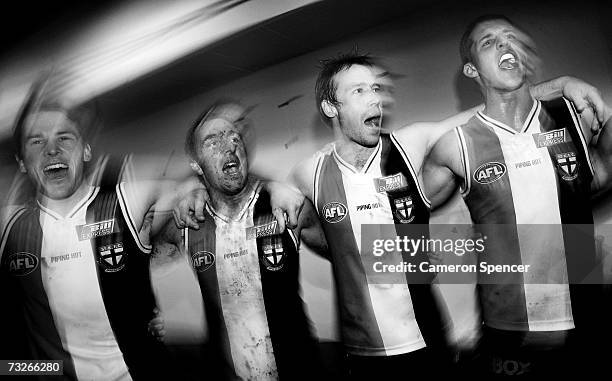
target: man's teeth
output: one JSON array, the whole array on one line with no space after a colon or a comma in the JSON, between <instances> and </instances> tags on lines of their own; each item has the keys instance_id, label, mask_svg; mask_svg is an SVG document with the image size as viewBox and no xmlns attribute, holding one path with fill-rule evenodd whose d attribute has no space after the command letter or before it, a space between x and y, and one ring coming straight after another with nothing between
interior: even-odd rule
<instances>
[{"instance_id":1,"label":"man's teeth","mask_svg":"<svg viewBox=\"0 0 612 381\"><path fill-rule=\"evenodd\" d=\"M502 62L507 61L511 64L512 64L516 63L516 59L514 55L510 53L505 53L500 57L499 64L504 63Z\"/></svg>"},{"instance_id":2,"label":"man's teeth","mask_svg":"<svg viewBox=\"0 0 612 381\"><path fill-rule=\"evenodd\" d=\"M238 165L237 162L231 161L233 162L229 162L224 165L224 169L229 169L235 167L239 166Z\"/></svg>"},{"instance_id":3,"label":"man's teeth","mask_svg":"<svg viewBox=\"0 0 612 381\"><path fill-rule=\"evenodd\" d=\"M55 164L53 164L49 165L44 168L44 171L54 170L61 169L66 169L69 167L65 164L59 163Z\"/></svg>"},{"instance_id":4,"label":"man's teeth","mask_svg":"<svg viewBox=\"0 0 612 381\"><path fill-rule=\"evenodd\" d=\"M381 117L379 116L376 116L372 117L365 119L364 123L367 125L372 126L379 126L380 124Z\"/></svg>"}]
</instances>

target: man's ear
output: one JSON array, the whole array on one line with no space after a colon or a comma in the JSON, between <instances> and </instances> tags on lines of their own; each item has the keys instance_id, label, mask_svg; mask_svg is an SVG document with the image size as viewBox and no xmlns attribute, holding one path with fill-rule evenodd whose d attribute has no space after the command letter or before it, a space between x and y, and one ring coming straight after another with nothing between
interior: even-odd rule
<instances>
[{"instance_id":1,"label":"man's ear","mask_svg":"<svg viewBox=\"0 0 612 381\"><path fill-rule=\"evenodd\" d=\"M198 175L203 176L203 172L199 164L194 161L190 161L190 165L193 171L197 173Z\"/></svg>"},{"instance_id":2,"label":"man's ear","mask_svg":"<svg viewBox=\"0 0 612 381\"><path fill-rule=\"evenodd\" d=\"M323 100L322 102L321 100L321 107L324 113L327 117L332 118L337 117L338 113L337 107L327 100Z\"/></svg>"},{"instance_id":3,"label":"man's ear","mask_svg":"<svg viewBox=\"0 0 612 381\"><path fill-rule=\"evenodd\" d=\"M463 74L467 77L472 79L478 77L479 75L477 68L475 67L473 63L469 62L463 65Z\"/></svg>"},{"instance_id":4,"label":"man's ear","mask_svg":"<svg viewBox=\"0 0 612 381\"><path fill-rule=\"evenodd\" d=\"M15 160L17 161L19 168L20 172L25 174L26 172L27 174L27 170L24 163L22 159L19 158L19 156L15 155Z\"/></svg>"},{"instance_id":5,"label":"man's ear","mask_svg":"<svg viewBox=\"0 0 612 381\"><path fill-rule=\"evenodd\" d=\"M90 161L92 157L92 153L91 148L89 144L86 144L84 148L83 156L83 160L84 162L88 162Z\"/></svg>"}]
</instances>

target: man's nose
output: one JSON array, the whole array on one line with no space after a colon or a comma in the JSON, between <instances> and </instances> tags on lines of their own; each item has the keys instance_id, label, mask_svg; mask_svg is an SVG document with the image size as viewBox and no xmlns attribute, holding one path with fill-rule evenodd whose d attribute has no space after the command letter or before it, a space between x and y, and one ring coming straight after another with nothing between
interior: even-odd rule
<instances>
[{"instance_id":1,"label":"man's nose","mask_svg":"<svg viewBox=\"0 0 612 381\"><path fill-rule=\"evenodd\" d=\"M45 148L46 154L52 156L54 156L58 154L58 152L59 152L57 143L53 140L52 139L48 141L47 142Z\"/></svg>"},{"instance_id":2,"label":"man's nose","mask_svg":"<svg viewBox=\"0 0 612 381\"><path fill-rule=\"evenodd\" d=\"M236 151L237 147L238 144L234 141L232 140L228 140L223 143L224 145L224 149L226 152L230 152L233 153Z\"/></svg>"},{"instance_id":3,"label":"man's nose","mask_svg":"<svg viewBox=\"0 0 612 381\"><path fill-rule=\"evenodd\" d=\"M498 49L502 49L507 47L509 46L509 42L508 38L504 37L499 37L497 40L497 45Z\"/></svg>"},{"instance_id":4,"label":"man's nose","mask_svg":"<svg viewBox=\"0 0 612 381\"><path fill-rule=\"evenodd\" d=\"M372 106L377 106L377 107L381 104L382 100L381 99L381 95L379 92L379 91L372 89L371 91L370 89L369 95L368 104Z\"/></svg>"}]
</instances>

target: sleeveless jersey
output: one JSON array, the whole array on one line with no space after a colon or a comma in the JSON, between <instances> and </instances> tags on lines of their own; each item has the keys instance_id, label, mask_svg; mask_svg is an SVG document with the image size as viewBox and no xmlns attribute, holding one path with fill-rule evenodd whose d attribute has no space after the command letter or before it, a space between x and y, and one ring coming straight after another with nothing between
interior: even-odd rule
<instances>
[{"instance_id":1,"label":"sleeveless jersey","mask_svg":"<svg viewBox=\"0 0 612 381\"><path fill-rule=\"evenodd\" d=\"M125 380L147 378L160 372L148 362L161 356L163 348L148 332L147 323L152 319L155 302L150 282L148 253L151 249L141 243L129 214L129 207L120 186L116 186L120 166L112 162L103 177L101 186L91 187L89 192L65 218L35 201L16 211L9 219L2 237L0 250L1 262L2 293L11 301L12 316L4 316L7 320L20 322L15 339L25 345L14 347L21 352L11 354L12 346L8 343L4 351L12 358L48 359L63 360L65 378L73 379Z\"/></svg>"},{"instance_id":2,"label":"sleeveless jersey","mask_svg":"<svg viewBox=\"0 0 612 381\"><path fill-rule=\"evenodd\" d=\"M186 251L200 285L209 326L211 344L219 358L217 364L223 365L222 373L229 379L248 379L267 380L286 379L307 379L316 366L315 344L303 302L300 296L298 242L290 229L279 235L277 222L272 215L268 194L258 184L236 220L217 214L208 204L206 218L197 231L185 230Z\"/></svg>"},{"instance_id":3,"label":"sleeveless jersey","mask_svg":"<svg viewBox=\"0 0 612 381\"><path fill-rule=\"evenodd\" d=\"M418 182L415 171L406 152L393 135L382 135L377 147L361 170L357 170L338 155L335 148L317 153L315 161L313 200L328 242L335 280L340 315L342 340L348 352L355 355L374 356L387 356L401 354L444 343L444 327L439 309L435 301L431 283L411 284L406 278L392 284L380 284L372 280L366 257L372 257L372 248L361 248L361 224L424 224L428 236L429 204ZM394 239L396 231L392 236L385 238Z\"/></svg>"},{"instance_id":4,"label":"sleeveless jersey","mask_svg":"<svg viewBox=\"0 0 612 381\"><path fill-rule=\"evenodd\" d=\"M466 180L462 187L463 196L473 221L487 238L485 260L490 264L521 264L530 266L527 272L519 273L493 273L490 277L480 276L480 296L484 322L492 328L521 331L555 331L572 329L591 298L576 297L585 288L572 286L589 278L589 283L597 283L596 266L593 220L590 201L590 185L593 175L585 139L574 106L567 99L560 98L549 102L535 101L520 133L480 112L463 126L455 129L461 148ZM571 233L575 227L567 224L580 224L581 234Z\"/></svg>"}]
</instances>

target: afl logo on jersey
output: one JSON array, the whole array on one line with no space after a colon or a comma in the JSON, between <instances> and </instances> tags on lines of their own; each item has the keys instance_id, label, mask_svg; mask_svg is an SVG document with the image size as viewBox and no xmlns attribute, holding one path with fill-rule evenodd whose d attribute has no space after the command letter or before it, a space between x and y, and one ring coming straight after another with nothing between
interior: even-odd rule
<instances>
[{"instance_id":1,"label":"afl logo on jersey","mask_svg":"<svg viewBox=\"0 0 612 381\"><path fill-rule=\"evenodd\" d=\"M37 269L39 265L39 258L35 255L30 253L24 252L20 252L11 255L8 259L8 269L10 274L17 276L24 276L28 275Z\"/></svg>"},{"instance_id":2,"label":"afl logo on jersey","mask_svg":"<svg viewBox=\"0 0 612 381\"><path fill-rule=\"evenodd\" d=\"M339 202L331 202L326 204L323 208L322 214L325 220L330 223L337 223L342 221L346 217L347 211L347 207Z\"/></svg>"},{"instance_id":3,"label":"afl logo on jersey","mask_svg":"<svg viewBox=\"0 0 612 381\"><path fill-rule=\"evenodd\" d=\"M476 169L473 175L474 180L479 183L484 185L492 183L498 180L504 176L506 172L506 167L503 163L495 162L489 162L482 165Z\"/></svg>"},{"instance_id":4,"label":"afl logo on jersey","mask_svg":"<svg viewBox=\"0 0 612 381\"><path fill-rule=\"evenodd\" d=\"M215 262L215 257L212 253L205 251L198 251L192 255L191 260L193 268L198 272L203 272L207 270L212 267Z\"/></svg>"}]
</instances>

